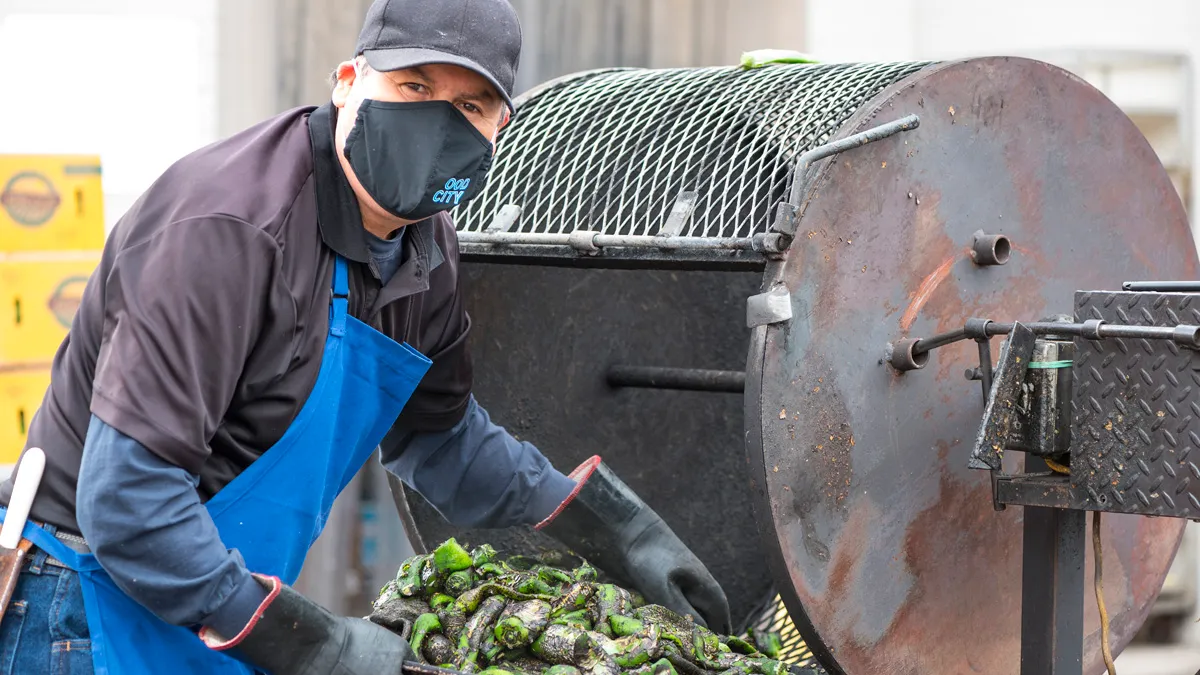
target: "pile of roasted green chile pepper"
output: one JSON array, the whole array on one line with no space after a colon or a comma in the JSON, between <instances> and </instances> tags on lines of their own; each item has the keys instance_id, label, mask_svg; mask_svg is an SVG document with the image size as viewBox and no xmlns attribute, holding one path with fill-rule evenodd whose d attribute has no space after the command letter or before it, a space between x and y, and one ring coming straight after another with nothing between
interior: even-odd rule
<instances>
[{"instance_id":1,"label":"pile of roasted green chile pepper","mask_svg":"<svg viewBox=\"0 0 1200 675\"><path fill-rule=\"evenodd\" d=\"M451 538L427 555L418 555L404 562L395 580L388 583L377 599L370 619L406 637L416 657L425 663L482 675L788 675L787 665L774 659L780 648L778 634L752 634L752 642L736 637L718 635L659 605L647 604L641 597L618 586L599 582L596 570L585 562L567 570L524 557L499 560L493 547L485 544L468 551Z\"/></svg>"}]
</instances>

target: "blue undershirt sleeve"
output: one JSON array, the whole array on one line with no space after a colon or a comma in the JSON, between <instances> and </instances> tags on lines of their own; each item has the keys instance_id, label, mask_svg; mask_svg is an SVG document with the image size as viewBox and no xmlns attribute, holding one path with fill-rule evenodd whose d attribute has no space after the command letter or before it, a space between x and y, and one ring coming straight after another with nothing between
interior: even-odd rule
<instances>
[{"instance_id":1,"label":"blue undershirt sleeve","mask_svg":"<svg viewBox=\"0 0 1200 675\"><path fill-rule=\"evenodd\" d=\"M77 517L82 534L100 564L122 591L167 623L182 626L207 625L224 637L232 638L240 632L266 597L266 591L253 579L238 551L225 548L215 524L197 494L198 477L154 454L139 443L93 415L87 433L77 489Z\"/></svg>"},{"instance_id":2,"label":"blue undershirt sleeve","mask_svg":"<svg viewBox=\"0 0 1200 675\"><path fill-rule=\"evenodd\" d=\"M462 527L500 528L536 524L552 513L574 490L576 483L553 467L534 445L517 439L491 420L488 414L472 397L462 420L451 429L440 432L415 432L396 426L381 445L381 456L385 467L422 496L448 521Z\"/></svg>"}]
</instances>

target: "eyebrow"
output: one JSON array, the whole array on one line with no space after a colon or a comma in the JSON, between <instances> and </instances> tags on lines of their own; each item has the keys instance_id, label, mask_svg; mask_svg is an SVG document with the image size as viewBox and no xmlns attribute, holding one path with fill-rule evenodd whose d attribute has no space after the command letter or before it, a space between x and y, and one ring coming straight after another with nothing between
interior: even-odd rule
<instances>
[{"instance_id":1,"label":"eyebrow","mask_svg":"<svg viewBox=\"0 0 1200 675\"><path fill-rule=\"evenodd\" d=\"M490 104L495 104L500 100L492 87L486 87L479 90L465 94L461 98L468 100L482 102ZM414 66L407 69L414 73L427 83L433 82L431 78L423 66Z\"/></svg>"}]
</instances>

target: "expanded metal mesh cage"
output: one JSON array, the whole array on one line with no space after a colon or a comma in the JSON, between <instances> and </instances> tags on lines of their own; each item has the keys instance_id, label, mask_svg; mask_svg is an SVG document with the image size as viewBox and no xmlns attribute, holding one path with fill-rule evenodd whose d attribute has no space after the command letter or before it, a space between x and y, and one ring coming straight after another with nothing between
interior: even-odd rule
<instances>
[{"instance_id":1,"label":"expanded metal mesh cage","mask_svg":"<svg viewBox=\"0 0 1200 675\"><path fill-rule=\"evenodd\" d=\"M793 672L805 674L812 673L824 673L790 616L780 595L776 594L753 622L744 637L753 642L755 633L778 633L783 647L776 658L790 666Z\"/></svg>"},{"instance_id":2,"label":"expanded metal mesh cage","mask_svg":"<svg viewBox=\"0 0 1200 675\"><path fill-rule=\"evenodd\" d=\"M454 215L460 231L478 232L487 228L502 205L518 204L524 212L512 232L566 234L578 229L617 235L654 235L663 226L681 190L699 194L693 215L681 235L693 237L747 237L768 231L773 206L786 196L799 155L827 141L865 101L928 63L906 62L871 64L772 65L758 69L714 68L598 71L549 86L523 102L515 120L501 135L495 164L484 192Z\"/></svg>"}]
</instances>

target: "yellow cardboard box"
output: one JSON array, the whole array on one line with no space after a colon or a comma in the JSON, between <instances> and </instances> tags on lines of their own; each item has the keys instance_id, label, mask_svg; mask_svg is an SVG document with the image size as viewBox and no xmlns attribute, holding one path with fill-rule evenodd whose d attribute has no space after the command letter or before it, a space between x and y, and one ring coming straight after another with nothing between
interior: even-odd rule
<instances>
[{"instance_id":1,"label":"yellow cardboard box","mask_svg":"<svg viewBox=\"0 0 1200 675\"><path fill-rule=\"evenodd\" d=\"M90 275L98 265L102 251L81 251L77 252L33 253L0 255L0 366L50 362L67 333Z\"/></svg>"},{"instance_id":2,"label":"yellow cardboard box","mask_svg":"<svg viewBox=\"0 0 1200 675\"><path fill-rule=\"evenodd\" d=\"M70 155L0 155L0 252L31 251L83 250L102 248L105 235L101 168L98 156Z\"/></svg>"},{"instance_id":3,"label":"yellow cardboard box","mask_svg":"<svg viewBox=\"0 0 1200 675\"><path fill-rule=\"evenodd\" d=\"M0 466L15 464L25 444L28 428L34 414L40 406L50 382L50 372L48 368L31 368L29 369L0 369Z\"/></svg>"}]
</instances>

